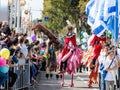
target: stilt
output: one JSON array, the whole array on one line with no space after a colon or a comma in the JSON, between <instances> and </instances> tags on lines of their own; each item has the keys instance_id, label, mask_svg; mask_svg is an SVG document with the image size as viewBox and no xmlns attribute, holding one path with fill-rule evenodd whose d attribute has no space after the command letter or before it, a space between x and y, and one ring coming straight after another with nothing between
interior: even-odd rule
<instances>
[{"instance_id":1,"label":"stilt","mask_svg":"<svg viewBox=\"0 0 120 90\"><path fill-rule=\"evenodd\" d=\"M93 83L93 80L92 80L94 76L94 72L92 70L89 76L88 87L91 88Z\"/></svg>"},{"instance_id":2,"label":"stilt","mask_svg":"<svg viewBox=\"0 0 120 90\"><path fill-rule=\"evenodd\" d=\"M74 87L73 78L74 80L74 74L72 74L71 82L70 87Z\"/></svg>"},{"instance_id":3,"label":"stilt","mask_svg":"<svg viewBox=\"0 0 120 90\"><path fill-rule=\"evenodd\" d=\"M61 86L64 86L64 71L62 74L62 79Z\"/></svg>"},{"instance_id":4,"label":"stilt","mask_svg":"<svg viewBox=\"0 0 120 90\"><path fill-rule=\"evenodd\" d=\"M91 88L92 88L92 83L94 82L90 79L88 82L88 87Z\"/></svg>"}]
</instances>

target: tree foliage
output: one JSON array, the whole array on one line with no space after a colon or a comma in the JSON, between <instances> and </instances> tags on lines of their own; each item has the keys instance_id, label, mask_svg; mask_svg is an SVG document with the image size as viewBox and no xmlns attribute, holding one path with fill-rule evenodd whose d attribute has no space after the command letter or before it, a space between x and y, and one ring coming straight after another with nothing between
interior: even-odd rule
<instances>
[{"instance_id":1,"label":"tree foliage","mask_svg":"<svg viewBox=\"0 0 120 90\"><path fill-rule=\"evenodd\" d=\"M86 4L87 4L89 0L79 0L79 5L78 6L80 10L80 12L85 12Z\"/></svg>"},{"instance_id":2,"label":"tree foliage","mask_svg":"<svg viewBox=\"0 0 120 90\"><path fill-rule=\"evenodd\" d=\"M76 7L76 3L72 2L69 1L71 0L44 0L44 5L43 16L43 20L45 16L46 18L46 16L49 17L49 21L47 22L43 21L45 22L42 23L52 30L55 31L61 32L61 31L66 25L66 21L67 19L71 21L71 23L75 24L75 23L77 19L79 14L79 10L77 6ZM76 1L79 3L79 0Z\"/></svg>"},{"instance_id":3,"label":"tree foliage","mask_svg":"<svg viewBox=\"0 0 120 90\"><path fill-rule=\"evenodd\" d=\"M71 23L75 25L76 25L77 28L80 29L82 28L79 28L78 20L83 16L85 16L85 9L86 5L89 0L44 0L44 5L43 14L42 18L43 16L43 24L54 32L56 32L56 31L60 33L63 32L61 33L65 33L66 21L66 20L70 20ZM49 21L44 21L44 17L49 17ZM82 25L85 25L84 22L84 20ZM87 27L86 25L85 27L83 28Z\"/></svg>"}]
</instances>

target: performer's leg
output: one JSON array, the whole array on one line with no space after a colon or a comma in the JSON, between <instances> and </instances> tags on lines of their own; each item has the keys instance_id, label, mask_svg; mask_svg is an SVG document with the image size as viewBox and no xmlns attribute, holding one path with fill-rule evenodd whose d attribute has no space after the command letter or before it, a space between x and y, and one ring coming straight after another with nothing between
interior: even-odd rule
<instances>
[{"instance_id":1,"label":"performer's leg","mask_svg":"<svg viewBox=\"0 0 120 90\"><path fill-rule=\"evenodd\" d=\"M64 73L62 73L62 80L61 85L64 86Z\"/></svg>"},{"instance_id":2,"label":"performer's leg","mask_svg":"<svg viewBox=\"0 0 120 90\"><path fill-rule=\"evenodd\" d=\"M58 81L59 76L60 75L56 74L56 78Z\"/></svg>"},{"instance_id":3,"label":"performer's leg","mask_svg":"<svg viewBox=\"0 0 120 90\"><path fill-rule=\"evenodd\" d=\"M99 63L97 63L95 68L94 71L94 78L95 84L98 84L98 79L97 81L98 77L98 73Z\"/></svg>"},{"instance_id":4,"label":"performer's leg","mask_svg":"<svg viewBox=\"0 0 120 90\"><path fill-rule=\"evenodd\" d=\"M66 71L67 63L67 59L64 63L64 71Z\"/></svg>"},{"instance_id":5,"label":"performer's leg","mask_svg":"<svg viewBox=\"0 0 120 90\"><path fill-rule=\"evenodd\" d=\"M62 71L63 66L64 62L61 62L60 67L60 71Z\"/></svg>"},{"instance_id":6,"label":"performer's leg","mask_svg":"<svg viewBox=\"0 0 120 90\"><path fill-rule=\"evenodd\" d=\"M71 82L70 87L73 87L74 85L73 81L74 77L74 74L72 74Z\"/></svg>"},{"instance_id":7,"label":"performer's leg","mask_svg":"<svg viewBox=\"0 0 120 90\"><path fill-rule=\"evenodd\" d=\"M91 69L93 70L95 67L96 59L93 59L91 63L90 68Z\"/></svg>"},{"instance_id":8,"label":"performer's leg","mask_svg":"<svg viewBox=\"0 0 120 90\"><path fill-rule=\"evenodd\" d=\"M50 77L52 80L53 75L54 74L50 73Z\"/></svg>"},{"instance_id":9,"label":"performer's leg","mask_svg":"<svg viewBox=\"0 0 120 90\"><path fill-rule=\"evenodd\" d=\"M60 72L59 70L58 74L62 73L63 69L64 69L65 72L67 65L67 59L65 62L61 62L60 67Z\"/></svg>"},{"instance_id":10,"label":"performer's leg","mask_svg":"<svg viewBox=\"0 0 120 90\"><path fill-rule=\"evenodd\" d=\"M80 71L78 72L82 73L82 64L80 67Z\"/></svg>"},{"instance_id":11,"label":"performer's leg","mask_svg":"<svg viewBox=\"0 0 120 90\"><path fill-rule=\"evenodd\" d=\"M46 70L46 77L48 80L49 77L49 72L50 74L49 69L49 67L47 67Z\"/></svg>"},{"instance_id":12,"label":"performer's leg","mask_svg":"<svg viewBox=\"0 0 120 90\"><path fill-rule=\"evenodd\" d=\"M98 79L97 81L98 77L98 71L97 71L95 72L94 73L94 78L95 84L98 84Z\"/></svg>"},{"instance_id":13,"label":"performer's leg","mask_svg":"<svg viewBox=\"0 0 120 90\"><path fill-rule=\"evenodd\" d=\"M94 76L94 72L92 70L89 76L88 87L92 88L90 87L92 87L93 80L92 80Z\"/></svg>"}]
</instances>

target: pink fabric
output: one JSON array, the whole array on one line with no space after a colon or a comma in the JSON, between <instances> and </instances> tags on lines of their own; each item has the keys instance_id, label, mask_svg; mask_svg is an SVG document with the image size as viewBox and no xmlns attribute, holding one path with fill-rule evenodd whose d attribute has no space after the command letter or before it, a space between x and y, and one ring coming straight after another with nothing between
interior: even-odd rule
<instances>
[{"instance_id":1,"label":"pink fabric","mask_svg":"<svg viewBox=\"0 0 120 90\"><path fill-rule=\"evenodd\" d=\"M80 58L82 54L82 51L77 47L76 47L72 54L71 54L67 60L69 60L67 62L67 66L66 71L67 69L68 74L72 74L76 72L76 68L80 65ZM59 67L62 60L62 51L58 56L57 60L58 58L58 63L57 61Z\"/></svg>"},{"instance_id":2,"label":"pink fabric","mask_svg":"<svg viewBox=\"0 0 120 90\"><path fill-rule=\"evenodd\" d=\"M76 72L76 68L79 67L80 63L80 58L82 54L82 51L78 48L76 48L73 52L73 53L68 60L67 65L67 72L70 74L72 74Z\"/></svg>"},{"instance_id":3,"label":"pink fabric","mask_svg":"<svg viewBox=\"0 0 120 90\"><path fill-rule=\"evenodd\" d=\"M61 53L58 55L57 62L59 67L60 67L61 62L67 60L67 68L66 69L69 74L71 74L75 73L76 69L80 64L80 59L82 58L80 58L82 55L82 51L77 47L76 42L76 37L74 33L72 36L66 36L65 40L65 44L63 49Z\"/></svg>"},{"instance_id":4,"label":"pink fabric","mask_svg":"<svg viewBox=\"0 0 120 90\"><path fill-rule=\"evenodd\" d=\"M70 50L66 55L63 56L62 60L63 62L67 60L70 56L72 53Z\"/></svg>"}]
</instances>

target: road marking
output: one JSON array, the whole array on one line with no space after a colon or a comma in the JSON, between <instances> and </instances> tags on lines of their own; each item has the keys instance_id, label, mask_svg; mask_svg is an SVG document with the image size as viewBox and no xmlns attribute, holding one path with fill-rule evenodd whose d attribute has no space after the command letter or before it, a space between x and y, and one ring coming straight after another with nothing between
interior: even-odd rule
<instances>
[{"instance_id":1,"label":"road marking","mask_svg":"<svg viewBox=\"0 0 120 90\"><path fill-rule=\"evenodd\" d=\"M87 83L87 81L84 81L84 83Z\"/></svg>"},{"instance_id":2,"label":"road marking","mask_svg":"<svg viewBox=\"0 0 120 90\"><path fill-rule=\"evenodd\" d=\"M76 78L82 81L86 84L88 82L83 80L85 79L79 77Z\"/></svg>"}]
</instances>

